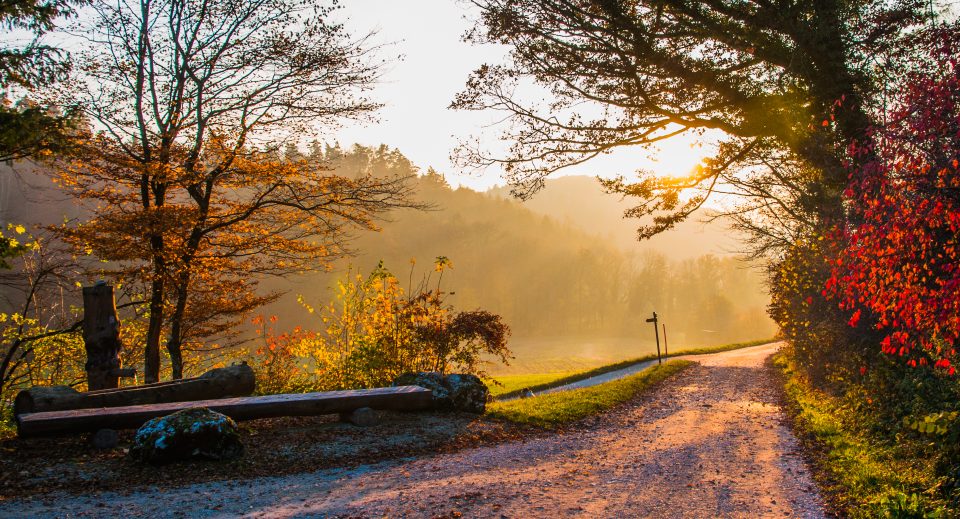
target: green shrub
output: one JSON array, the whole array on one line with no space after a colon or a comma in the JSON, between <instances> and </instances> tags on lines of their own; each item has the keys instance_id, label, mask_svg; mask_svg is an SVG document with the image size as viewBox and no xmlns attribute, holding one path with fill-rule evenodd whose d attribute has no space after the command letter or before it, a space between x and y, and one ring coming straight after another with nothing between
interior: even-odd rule
<instances>
[{"instance_id":1,"label":"green shrub","mask_svg":"<svg viewBox=\"0 0 960 519\"><path fill-rule=\"evenodd\" d=\"M334 301L318 310L302 302L309 312L319 315L323 329L313 332L296 329L292 333L275 335L260 317L262 344L256 351L251 362L260 374L262 391L289 391L298 389L327 390L388 386L398 375L408 372L435 371L445 373L453 370L485 376L482 357L487 354L504 362L511 356L506 344L511 330L497 315L481 310L458 312L444 302L445 293L439 289L439 280L434 288L427 288L427 280L410 295L402 289L397 278L380 264L367 277L348 273L346 279L339 281ZM440 257L435 264L435 271L441 273L451 267L448 259Z\"/></svg>"},{"instance_id":2,"label":"green shrub","mask_svg":"<svg viewBox=\"0 0 960 519\"><path fill-rule=\"evenodd\" d=\"M815 457L819 481L840 508L843 514L852 517L951 517L956 510L941 488L944 480L938 473L937 456L932 457L928 441L898 425L899 433L880 432L876 418L866 406L851 405L850 396L834 396L815 388L793 359L793 352L789 348L777 354L774 364L786 374L785 388L794 416L794 422L803 437L811 439L823 455Z\"/></svg>"}]
</instances>

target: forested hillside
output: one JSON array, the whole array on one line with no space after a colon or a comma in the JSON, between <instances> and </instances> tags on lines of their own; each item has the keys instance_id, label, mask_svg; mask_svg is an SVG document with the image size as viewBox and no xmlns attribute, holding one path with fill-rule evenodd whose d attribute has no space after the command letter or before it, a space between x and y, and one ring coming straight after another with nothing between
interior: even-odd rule
<instances>
[{"instance_id":1,"label":"forested hillside","mask_svg":"<svg viewBox=\"0 0 960 519\"><path fill-rule=\"evenodd\" d=\"M696 258L706 255L733 256L744 249L743 238L732 231L722 219L708 224L704 221L709 215L708 210L701 211L702 218L695 218L679 223L673 230L642 240L637 239L638 220L624 217L624 212L632 206L631 201L620 196L605 193L596 178L583 176L565 176L551 179L545 183L544 188L523 202L523 206L541 214L547 215L602 238L609 244L627 252L668 254L672 260L683 260ZM488 192L505 198L510 197L510 187L497 187Z\"/></svg>"},{"instance_id":2,"label":"forested hillside","mask_svg":"<svg viewBox=\"0 0 960 519\"><path fill-rule=\"evenodd\" d=\"M409 278L412 258L417 262L412 271L414 285L431 270L434 257L446 256L454 267L443 274L443 289L456 293L449 300L459 308L484 308L502 315L517 337L597 336L604 337L653 336L643 319L656 310L671 329L677 344L698 345L751 339L773 335L775 329L764 312L767 301L760 274L730 255L706 254L721 242L721 231L694 224L686 226L685 233L696 237L681 251L663 245L624 250L620 244L633 244L632 222L622 222L616 198L604 195L594 179L582 177L562 178L547 183L547 187L530 207L512 198L505 198L501 189L486 193L449 186L440 173L428 169L416 179L418 197L432 206L430 211L401 210L392 214L380 233L363 233L354 244L357 256L340 261L334 273L309 276L288 286L314 304L327 298L340 273L351 266L366 273L380 261L402 280ZM384 146L375 149L357 146L347 149L313 147L316 160L328 160L339 174L401 175L418 171L400 152ZM554 193L579 192L584 202L580 207L594 207L595 212L569 212L561 222L562 209L574 206L562 197L551 198ZM289 317L299 315L292 297L269 310Z\"/></svg>"},{"instance_id":3,"label":"forested hillside","mask_svg":"<svg viewBox=\"0 0 960 519\"><path fill-rule=\"evenodd\" d=\"M450 186L439 172L422 171L398 150L386 146L345 148L315 144L302 151L289 146L282 160L306 159L343 176L412 176L417 199L429 205L429 210L402 209L390 213L380 231L359 231L350 245L354 255L334 262L333 269L284 278L267 278L260 284L261 293L282 292L282 296L256 313L277 318L276 329L322 329L323 323L305 308L325 305L335 297L337 284L349 271L366 275L380 262L407 285L415 287L429 275L435 284L434 258L447 257L453 266L442 274L441 289L450 293L447 302L461 309L485 309L502 316L513 332L512 345L520 358L537 358L548 351L553 358L589 358L596 362L638 355L653 347L653 333L643 320L656 310L668 328L672 345L697 346L769 337L776 330L764 311L768 301L759 272L723 250L723 230L690 222L680 229L685 246L654 242L635 244L631 222L622 220L618 199L603 194L594 178L572 177L548 181L546 190L531 202L521 203L498 188L486 193ZM43 174L26 165L19 165L0 191L0 221L50 225L83 215L85 211ZM577 193L583 203L572 203Z\"/></svg>"}]
</instances>

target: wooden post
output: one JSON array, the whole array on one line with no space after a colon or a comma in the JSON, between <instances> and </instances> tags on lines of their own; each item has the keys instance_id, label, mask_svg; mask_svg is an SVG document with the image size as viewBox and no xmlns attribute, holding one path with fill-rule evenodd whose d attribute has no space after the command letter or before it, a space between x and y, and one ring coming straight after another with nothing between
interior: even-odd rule
<instances>
[{"instance_id":1,"label":"wooden post","mask_svg":"<svg viewBox=\"0 0 960 519\"><path fill-rule=\"evenodd\" d=\"M119 338L119 321L115 303L113 287L100 280L93 287L83 287L84 316L83 321L83 335L87 357L86 367L89 391L117 388L119 384L119 379L121 364L119 356L121 345Z\"/></svg>"},{"instance_id":2,"label":"wooden post","mask_svg":"<svg viewBox=\"0 0 960 519\"><path fill-rule=\"evenodd\" d=\"M645 321L653 324L655 332L657 350L658 360L658 364L662 364L662 361L660 349L659 336L658 317L656 312L653 312L652 318L649 318Z\"/></svg>"},{"instance_id":3,"label":"wooden post","mask_svg":"<svg viewBox=\"0 0 960 519\"><path fill-rule=\"evenodd\" d=\"M661 325L664 337L664 356L669 356L668 349L667 335L665 327L665 323L662 323Z\"/></svg>"}]
</instances>

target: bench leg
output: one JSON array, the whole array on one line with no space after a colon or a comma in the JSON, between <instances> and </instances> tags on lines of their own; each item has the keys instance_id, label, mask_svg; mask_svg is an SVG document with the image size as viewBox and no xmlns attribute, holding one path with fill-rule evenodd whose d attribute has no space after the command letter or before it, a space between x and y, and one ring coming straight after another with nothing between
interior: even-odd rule
<instances>
[{"instance_id":1,"label":"bench leg","mask_svg":"<svg viewBox=\"0 0 960 519\"><path fill-rule=\"evenodd\" d=\"M375 425L379 422L379 417L377 411L368 407L363 407L352 411L340 413L340 420L361 427L367 427Z\"/></svg>"}]
</instances>

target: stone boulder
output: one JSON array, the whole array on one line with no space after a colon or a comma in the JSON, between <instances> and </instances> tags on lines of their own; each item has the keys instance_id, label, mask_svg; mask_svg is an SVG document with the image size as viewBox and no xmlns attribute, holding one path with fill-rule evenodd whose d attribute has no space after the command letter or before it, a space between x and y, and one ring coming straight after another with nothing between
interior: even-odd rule
<instances>
[{"instance_id":1,"label":"stone boulder","mask_svg":"<svg viewBox=\"0 0 960 519\"><path fill-rule=\"evenodd\" d=\"M379 413L374 409L367 407L362 407L349 412L344 412L340 413L340 420L361 427L370 427L376 425L379 421Z\"/></svg>"},{"instance_id":2,"label":"stone boulder","mask_svg":"<svg viewBox=\"0 0 960 519\"><path fill-rule=\"evenodd\" d=\"M452 374L444 377L444 384L449 390L450 398L453 408L457 410L480 414L485 411L485 407L489 394L489 390L479 377L471 374Z\"/></svg>"},{"instance_id":3,"label":"stone boulder","mask_svg":"<svg viewBox=\"0 0 960 519\"><path fill-rule=\"evenodd\" d=\"M436 372L423 372L419 373L410 373L402 375L394 381L393 386L415 385L429 389L433 392L434 409L462 411L481 414L485 411L485 406L489 396L489 390L479 377L471 374L452 374L444 376Z\"/></svg>"},{"instance_id":4,"label":"stone boulder","mask_svg":"<svg viewBox=\"0 0 960 519\"><path fill-rule=\"evenodd\" d=\"M232 458L240 455L243 449L237 424L229 417L205 408L190 408L162 417L151 419L138 429L129 453L132 458L139 461L154 464L163 464L178 460L197 459L219 460Z\"/></svg>"}]
</instances>

